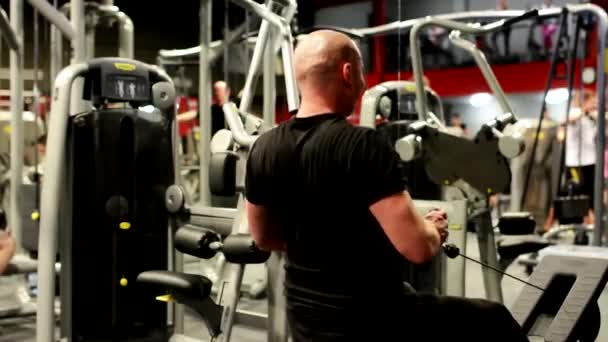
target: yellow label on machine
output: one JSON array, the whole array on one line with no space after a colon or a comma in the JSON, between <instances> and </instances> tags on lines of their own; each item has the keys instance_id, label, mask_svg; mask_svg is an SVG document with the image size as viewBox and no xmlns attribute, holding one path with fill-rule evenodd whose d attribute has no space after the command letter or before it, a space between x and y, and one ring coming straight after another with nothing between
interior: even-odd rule
<instances>
[{"instance_id":1,"label":"yellow label on machine","mask_svg":"<svg viewBox=\"0 0 608 342\"><path fill-rule=\"evenodd\" d=\"M136 70L136 66L134 64L126 63L114 63L114 65L117 70L128 71L132 71Z\"/></svg>"},{"instance_id":2,"label":"yellow label on machine","mask_svg":"<svg viewBox=\"0 0 608 342\"><path fill-rule=\"evenodd\" d=\"M458 224L450 224L448 227L449 230L462 230L462 225Z\"/></svg>"},{"instance_id":3,"label":"yellow label on machine","mask_svg":"<svg viewBox=\"0 0 608 342\"><path fill-rule=\"evenodd\" d=\"M413 83L409 83L407 84L406 84L404 88L405 88L406 91L412 92L416 91L416 85Z\"/></svg>"},{"instance_id":4,"label":"yellow label on machine","mask_svg":"<svg viewBox=\"0 0 608 342\"><path fill-rule=\"evenodd\" d=\"M157 301L167 302L171 302L174 301L174 298L169 294L166 295L158 296L155 298Z\"/></svg>"},{"instance_id":5,"label":"yellow label on machine","mask_svg":"<svg viewBox=\"0 0 608 342\"><path fill-rule=\"evenodd\" d=\"M122 222L119 224L119 228L123 230L127 230L131 228L131 224L128 222Z\"/></svg>"},{"instance_id":6,"label":"yellow label on machine","mask_svg":"<svg viewBox=\"0 0 608 342\"><path fill-rule=\"evenodd\" d=\"M6 134L10 134L11 132L11 126L9 125L7 125L3 127L3 130Z\"/></svg>"}]
</instances>

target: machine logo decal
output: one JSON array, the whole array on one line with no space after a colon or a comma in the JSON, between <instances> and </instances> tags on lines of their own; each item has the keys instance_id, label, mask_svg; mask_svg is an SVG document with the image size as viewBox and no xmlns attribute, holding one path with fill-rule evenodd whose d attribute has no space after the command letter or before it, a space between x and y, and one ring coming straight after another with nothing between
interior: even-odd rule
<instances>
[{"instance_id":1,"label":"machine logo decal","mask_svg":"<svg viewBox=\"0 0 608 342\"><path fill-rule=\"evenodd\" d=\"M114 63L114 65L117 70L128 71L132 71L136 70L136 66L134 64L124 63Z\"/></svg>"}]
</instances>

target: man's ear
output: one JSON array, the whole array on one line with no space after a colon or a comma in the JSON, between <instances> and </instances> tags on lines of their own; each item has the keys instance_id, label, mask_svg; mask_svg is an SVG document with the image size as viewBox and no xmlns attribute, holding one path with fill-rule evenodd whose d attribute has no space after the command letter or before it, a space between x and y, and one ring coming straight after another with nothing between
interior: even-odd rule
<instances>
[{"instance_id":1,"label":"man's ear","mask_svg":"<svg viewBox=\"0 0 608 342\"><path fill-rule=\"evenodd\" d=\"M352 79L353 69L352 64L347 62L342 65L341 75L342 79L342 80L346 86L351 87L352 85Z\"/></svg>"}]
</instances>

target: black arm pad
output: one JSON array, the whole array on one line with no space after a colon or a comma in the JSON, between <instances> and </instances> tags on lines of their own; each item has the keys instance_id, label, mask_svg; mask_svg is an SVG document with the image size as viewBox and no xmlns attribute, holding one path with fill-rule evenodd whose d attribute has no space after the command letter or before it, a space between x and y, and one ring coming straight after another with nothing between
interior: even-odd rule
<instances>
[{"instance_id":1,"label":"black arm pad","mask_svg":"<svg viewBox=\"0 0 608 342\"><path fill-rule=\"evenodd\" d=\"M224 238L222 251L227 261L236 264L257 264L266 262L270 255L270 252L259 250L254 241L249 234L234 234Z\"/></svg>"},{"instance_id":2,"label":"black arm pad","mask_svg":"<svg viewBox=\"0 0 608 342\"><path fill-rule=\"evenodd\" d=\"M182 226L176 232L174 238L174 243L175 247L179 252L204 259L209 259L216 255L216 250L210 248L211 243L219 241L219 236L214 232L210 230L197 228L190 226Z\"/></svg>"}]
</instances>

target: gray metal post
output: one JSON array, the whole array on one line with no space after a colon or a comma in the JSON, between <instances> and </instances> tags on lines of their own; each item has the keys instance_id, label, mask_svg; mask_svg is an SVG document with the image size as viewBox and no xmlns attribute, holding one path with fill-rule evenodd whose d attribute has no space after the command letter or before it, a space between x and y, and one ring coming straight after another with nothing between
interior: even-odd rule
<instances>
[{"instance_id":1,"label":"gray metal post","mask_svg":"<svg viewBox=\"0 0 608 342\"><path fill-rule=\"evenodd\" d=\"M480 257L480 261L498 269L499 267L498 259L496 251L496 245L492 223L490 211L487 210L474 219L475 220ZM503 303L503 299L501 283L501 275L493 270L486 268L482 268L484 286L486 291L486 299L493 301Z\"/></svg>"},{"instance_id":2,"label":"gray metal post","mask_svg":"<svg viewBox=\"0 0 608 342\"><path fill-rule=\"evenodd\" d=\"M10 106L12 114L11 119L11 135L10 158L11 171L10 178L10 207L9 218L10 226L19 247L22 240L22 227L20 213L20 199L19 195L23 178L23 161L24 139L23 112L23 42L23 0L11 0L10 5L10 21L12 29L17 39L18 49L11 49L10 54Z\"/></svg>"},{"instance_id":3,"label":"gray metal post","mask_svg":"<svg viewBox=\"0 0 608 342\"><path fill-rule=\"evenodd\" d=\"M209 186L209 174L208 167L210 159L211 123L211 117L210 113L211 105L211 72L209 62L209 58L211 38L212 8L212 0L201 0L200 5L200 42L199 65L199 99L200 145L199 150L200 172L200 188L199 193L201 205L211 206L211 198Z\"/></svg>"},{"instance_id":4,"label":"gray metal post","mask_svg":"<svg viewBox=\"0 0 608 342\"><path fill-rule=\"evenodd\" d=\"M38 269L38 296L37 303L36 342L53 342L55 338L54 330L55 326L54 306L55 292L55 260L57 252L57 247L59 228L59 215L64 174L65 146L67 131L67 117L70 105L71 87L75 78L87 70L87 64L77 64L62 70L57 76L53 90L53 103L50 118L47 143L47 155L45 169L45 181L42 186L41 203L41 216L45 218L40 223Z\"/></svg>"},{"instance_id":5,"label":"gray metal post","mask_svg":"<svg viewBox=\"0 0 608 342\"><path fill-rule=\"evenodd\" d=\"M276 107L275 109L276 101L276 77L275 73L276 61L276 57L274 39L274 34L275 30L271 27L269 27L268 38L266 42L264 57L264 76L263 80L264 82L263 93L264 97L263 102L263 114L264 122L270 127L274 126L276 121Z\"/></svg>"},{"instance_id":6,"label":"gray metal post","mask_svg":"<svg viewBox=\"0 0 608 342\"><path fill-rule=\"evenodd\" d=\"M287 96L288 108L291 111L297 110L300 105L299 91L296 80L295 73L294 62L293 64L294 57L293 40L290 32L282 42L281 48L283 63L284 76Z\"/></svg>"},{"instance_id":7,"label":"gray metal post","mask_svg":"<svg viewBox=\"0 0 608 342\"><path fill-rule=\"evenodd\" d=\"M49 80L52 85L57 75L62 68L62 60L63 38L59 30L53 25L51 25L50 30L50 58L49 67L50 73Z\"/></svg>"},{"instance_id":8,"label":"gray metal post","mask_svg":"<svg viewBox=\"0 0 608 342\"><path fill-rule=\"evenodd\" d=\"M598 40L598 51L599 49L597 72L597 82L596 86L598 97L598 123L596 168L595 173L594 186L596 190L594 198L595 218L595 228L593 234L593 245L602 247L603 241L601 240L606 238L605 233L605 221L604 217L605 209L603 198L605 185L604 180L604 168L605 166L604 153L606 141L605 132L606 121L604 113L606 113L606 60L606 37L608 33L608 17L605 11L594 5L590 5L589 11L597 16L599 42Z\"/></svg>"},{"instance_id":9,"label":"gray metal post","mask_svg":"<svg viewBox=\"0 0 608 342\"><path fill-rule=\"evenodd\" d=\"M239 108L240 112L249 112L250 107L255 93L254 87L258 71L262 63L263 59L264 48L268 39L268 33L270 25L265 19L261 24L260 29L248 72ZM268 5L272 5L271 0Z\"/></svg>"},{"instance_id":10,"label":"gray metal post","mask_svg":"<svg viewBox=\"0 0 608 342\"><path fill-rule=\"evenodd\" d=\"M134 25L130 17L120 10L116 15L119 23L119 51L118 53L119 57L134 59Z\"/></svg>"},{"instance_id":11,"label":"gray metal post","mask_svg":"<svg viewBox=\"0 0 608 342\"><path fill-rule=\"evenodd\" d=\"M502 114L509 113L514 114L509 103L508 102L504 92L497 79L490 67L487 61L485 54L470 41L460 37L460 31L455 30L450 33L449 38L454 45L461 48L469 53L474 59L496 99L501 109Z\"/></svg>"},{"instance_id":12,"label":"gray metal post","mask_svg":"<svg viewBox=\"0 0 608 342\"><path fill-rule=\"evenodd\" d=\"M273 252L267 263L268 289L268 318L267 322L268 336L268 342L287 342L289 337L286 310L287 305L284 293L285 269L284 265L286 256L281 252Z\"/></svg>"},{"instance_id":13,"label":"gray metal post","mask_svg":"<svg viewBox=\"0 0 608 342\"><path fill-rule=\"evenodd\" d=\"M75 36L75 31L72 25L68 19L58 10L54 7L46 0L28 0L31 6L38 10L40 14L54 26L58 28L68 39L72 40Z\"/></svg>"},{"instance_id":14,"label":"gray metal post","mask_svg":"<svg viewBox=\"0 0 608 342\"><path fill-rule=\"evenodd\" d=\"M96 30L95 26L91 26L93 27L86 27L85 39L86 43L86 51L85 55L87 60L91 59L95 57L95 41Z\"/></svg>"},{"instance_id":15,"label":"gray metal post","mask_svg":"<svg viewBox=\"0 0 608 342\"><path fill-rule=\"evenodd\" d=\"M71 0L70 5L70 16L71 22L74 32L74 36L71 42L73 55L71 63L74 64L82 62L86 60L86 50L85 27L86 18L84 8L84 0ZM84 101L79 96L75 96L71 99L70 112L73 113L77 113L82 112L86 109L84 105ZM73 85L74 94L82 94L84 83L82 79L76 79Z\"/></svg>"}]
</instances>

